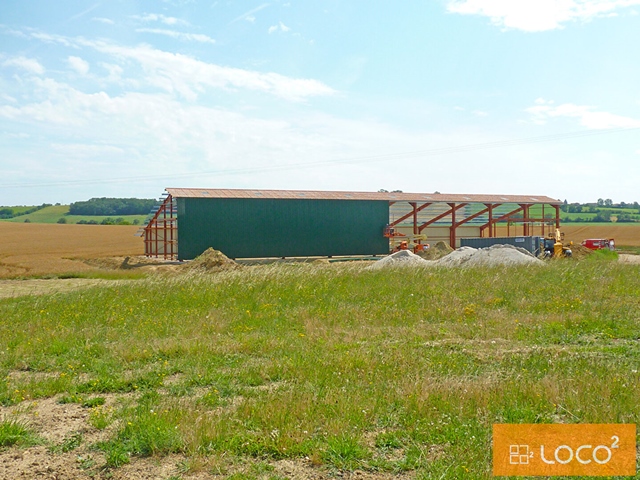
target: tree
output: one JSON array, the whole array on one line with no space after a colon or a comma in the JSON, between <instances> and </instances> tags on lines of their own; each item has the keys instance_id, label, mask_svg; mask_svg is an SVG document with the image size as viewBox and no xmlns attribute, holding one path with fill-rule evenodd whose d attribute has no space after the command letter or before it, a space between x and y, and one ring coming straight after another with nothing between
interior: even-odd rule
<instances>
[{"instance_id":1,"label":"tree","mask_svg":"<svg viewBox=\"0 0 640 480\"><path fill-rule=\"evenodd\" d=\"M610 207L613 205L613 201L611 199L607 199L604 201L604 205Z\"/></svg>"},{"instance_id":2,"label":"tree","mask_svg":"<svg viewBox=\"0 0 640 480\"><path fill-rule=\"evenodd\" d=\"M597 205L600 206L604 206L604 200L601 198L600 197L597 201Z\"/></svg>"},{"instance_id":3,"label":"tree","mask_svg":"<svg viewBox=\"0 0 640 480\"><path fill-rule=\"evenodd\" d=\"M156 200L150 199L124 198L106 198L93 198L87 201L75 202L70 205L69 213L73 215L98 215L102 216L121 215L147 214L155 204Z\"/></svg>"},{"instance_id":4,"label":"tree","mask_svg":"<svg viewBox=\"0 0 640 480\"><path fill-rule=\"evenodd\" d=\"M594 218L593 217L592 222L610 222L611 220L611 212L609 211L605 211L603 212L598 212Z\"/></svg>"}]
</instances>

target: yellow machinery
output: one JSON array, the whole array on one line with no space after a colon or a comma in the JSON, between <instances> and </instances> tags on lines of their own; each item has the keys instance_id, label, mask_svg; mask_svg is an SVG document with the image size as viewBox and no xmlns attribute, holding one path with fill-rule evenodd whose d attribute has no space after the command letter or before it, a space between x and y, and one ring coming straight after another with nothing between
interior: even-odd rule
<instances>
[{"instance_id":1,"label":"yellow machinery","mask_svg":"<svg viewBox=\"0 0 640 480\"><path fill-rule=\"evenodd\" d=\"M566 247L563 243L564 237L564 233L561 233L557 227L555 230L555 234L549 233L548 237L545 241L545 252L546 256L552 256L553 258L570 257L572 256L571 244Z\"/></svg>"}]
</instances>

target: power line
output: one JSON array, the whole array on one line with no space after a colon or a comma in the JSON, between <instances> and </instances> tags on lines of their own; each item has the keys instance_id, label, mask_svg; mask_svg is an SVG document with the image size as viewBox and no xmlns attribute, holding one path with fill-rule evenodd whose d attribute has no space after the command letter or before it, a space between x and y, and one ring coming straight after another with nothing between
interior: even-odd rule
<instances>
[{"instance_id":1,"label":"power line","mask_svg":"<svg viewBox=\"0 0 640 480\"><path fill-rule=\"evenodd\" d=\"M577 138L632 131L640 129L639 127L590 131L570 132L533 137L437 148L433 149L368 156L355 157L280 165L265 166L257 168L250 167L222 170L201 171L190 173L118 177L106 179L68 180L53 182L26 184L12 184L0 185L0 188L29 188L63 186L126 183L149 180L157 180L171 178L185 178L206 175L228 176L273 171L280 171L338 164L355 164L423 157L428 157L523 145L556 141Z\"/></svg>"}]
</instances>

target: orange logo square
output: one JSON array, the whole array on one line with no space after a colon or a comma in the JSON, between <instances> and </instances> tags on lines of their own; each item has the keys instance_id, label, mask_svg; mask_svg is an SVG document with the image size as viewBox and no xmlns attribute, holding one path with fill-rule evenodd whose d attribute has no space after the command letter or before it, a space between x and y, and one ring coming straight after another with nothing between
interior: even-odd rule
<instances>
[{"instance_id":1,"label":"orange logo square","mask_svg":"<svg viewBox=\"0 0 640 480\"><path fill-rule=\"evenodd\" d=\"M493 424L493 476L632 476L636 474L636 426L632 424Z\"/></svg>"}]
</instances>

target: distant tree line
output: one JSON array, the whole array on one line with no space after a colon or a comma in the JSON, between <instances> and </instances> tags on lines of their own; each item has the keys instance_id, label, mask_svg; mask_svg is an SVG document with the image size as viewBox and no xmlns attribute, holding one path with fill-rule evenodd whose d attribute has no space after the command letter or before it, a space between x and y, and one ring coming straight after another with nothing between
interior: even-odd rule
<instances>
[{"instance_id":1,"label":"distant tree line","mask_svg":"<svg viewBox=\"0 0 640 480\"><path fill-rule=\"evenodd\" d=\"M599 198L597 202L580 204L581 203L568 203L566 199L561 207L561 212L578 214L582 213L589 214L596 214L592 217L585 217L575 216L562 218L563 222L612 222L614 216L616 222L625 223L640 222L640 205L637 201L632 203L624 203L626 202L615 203L610 199L603 199Z\"/></svg>"},{"instance_id":2,"label":"distant tree line","mask_svg":"<svg viewBox=\"0 0 640 480\"><path fill-rule=\"evenodd\" d=\"M27 215L29 214L53 205L45 203L39 206L35 206L28 209L24 210L15 211L13 207L8 207L0 208L0 219L9 219L14 218L18 216Z\"/></svg>"},{"instance_id":3,"label":"distant tree line","mask_svg":"<svg viewBox=\"0 0 640 480\"><path fill-rule=\"evenodd\" d=\"M80 220L76 222L77 224L96 225L137 225L140 223L138 219L134 219L133 222L130 222L121 217L119 218L115 218L107 217L99 222L93 219L89 220ZM66 220L63 216L57 223L66 223ZM65 220L65 222L61 221Z\"/></svg>"},{"instance_id":4,"label":"distant tree line","mask_svg":"<svg viewBox=\"0 0 640 480\"><path fill-rule=\"evenodd\" d=\"M93 198L87 201L74 202L70 204L69 215L76 215L107 216L120 215L138 215L147 214L157 202L153 199L123 198L102 198Z\"/></svg>"}]
</instances>

